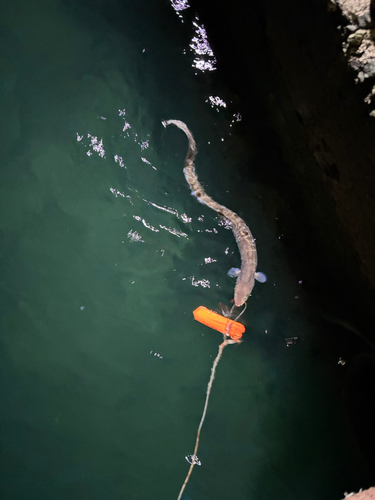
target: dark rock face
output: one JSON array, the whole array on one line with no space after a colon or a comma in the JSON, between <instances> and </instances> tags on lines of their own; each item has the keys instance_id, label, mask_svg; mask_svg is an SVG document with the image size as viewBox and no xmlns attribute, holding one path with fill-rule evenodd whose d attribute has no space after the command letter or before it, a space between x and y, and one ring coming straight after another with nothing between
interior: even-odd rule
<instances>
[{"instance_id":1,"label":"dark rock face","mask_svg":"<svg viewBox=\"0 0 375 500\"><path fill-rule=\"evenodd\" d=\"M360 3L358 12L345 0L330 1L316 0L270 0L258 3L234 1L222 3L206 0L202 2L192 2L209 31L213 48L218 58L220 75L239 96L246 116L254 118L254 123L248 123L248 134L252 141L261 128L269 128L269 143L264 144L265 150L275 149L273 160L292 179L301 198L303 217L301 225L306 237L312 244L306 255L306 265L311 264L311 280L315 293L339 311L341 303L347 314L345 319L353 323L370 344L375 345L375 335L372 328L375 318L375 119L372 112L372 90L374 86L372 50L372 15L370 0L351 0ZM333 278L328 283L313 281L320 265L326 266L324 273ZM368 57L360 60L365 51L356 50L365 44ZM254 96L259 105L254 109Z\"/></svg>"}]
</instances>

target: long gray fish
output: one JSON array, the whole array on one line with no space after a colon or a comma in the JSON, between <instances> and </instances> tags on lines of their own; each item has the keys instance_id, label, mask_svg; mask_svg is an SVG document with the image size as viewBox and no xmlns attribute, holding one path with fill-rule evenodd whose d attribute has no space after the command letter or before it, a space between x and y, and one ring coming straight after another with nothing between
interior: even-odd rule
<instances>
[{"instance_id":1,"label":"long gray fish","mask_svg":"<svg viewBox=\"0 0 375 500\"><path fill-rule=\"evenodd\" d=\"M242 306L247 300L251 293L254 286L254 280L256 279L260 282L266 282L266 276L262 273L256 272L257 264L257 254L255 240L250 230L245 221L232 211L224 206L216 202L206 193L197 176L194 163L195 157L198 152L195 140L192 134L185 123L179 120L169 120L161 122L165 126L172 124L184 131L189 141L188 149L185 160L185 165L183 171L191 190L191 194L196 197L199 202L206 205L213 210L230 221L232 225L232 229L241 255L241 269L233 268L229 270L228 275L232 277L237 277L234 294L234 304L238 307Z\"/></svg>"}]
</instances>

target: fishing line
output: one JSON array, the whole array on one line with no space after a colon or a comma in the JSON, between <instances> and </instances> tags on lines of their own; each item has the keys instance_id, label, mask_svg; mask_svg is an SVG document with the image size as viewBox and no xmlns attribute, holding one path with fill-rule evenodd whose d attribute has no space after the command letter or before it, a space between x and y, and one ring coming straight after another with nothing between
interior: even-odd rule
<instances>
[{"instance_id":1,"label":"fishing line","mask_svg":"<svg viewBox=\"0 0 375 500\"><path fill-rule=\"evenodd\" d=\"M234 339L230 337L230 330L232 323L228 321L225 327L225 332L223 335L223 342L219 346L219 350L211 368L211 376L207 386L206 395L206 401L205 401L202 415L201 420L198 427L197 436L190 466L186 477L179 494L176 500L180 500L192 473L195 465L198 459L197 456L200 436L204 421L206 417L207 409L208 405L208 401L210 397L212 386L215 376L216 368L224 351L224 347L230 344L238 344L242 341L238 338ZM240 313L233 322L236 322L241 315L245 312L247 305L245 301L245 305ZM233 309L232 306L231 313Z\"/></svg>"},{"instance_id":2,"label":"fishing line","mask_svg":"<svg viewBox=\"0 0 375 500\"><path fill-rule=\"evenodd\" d=\"M227 336L228 335L223 335L224 341L220 344L217 355L213 363L211 370L211 374L207 388L206 393L206 398L204 407L200 423L198 427L195 445L194 451L192 457L192 461L188 471L187 475L179 493L177 500L180 500L191 475L194 466L197 462L197 455L201 431L206 415L209 399L214 379L217 366L222 355L224 349L226 345L231 344L240 343L242 340L234 340Z\"/></svg>"},{"instance_id":3,"label":"fishing line","mask_svg":"<svg viewBox=\"0 0 375 500\"><path fill-rule=\"evenodd\" d=\"M242 315L245 311L247 307L247 303L245 301L244 307L240 314L236 317L234 321L237 322L237 321Z\"/></svg>"},{"instance_id":4,"label":"fishing line","mask_svg":"<svg viewBox=\"0 0 375 500\"><path fill-rule=\"evenodd\" d=\"M235 322L240 318L245 311L247 307L247 303L245 301L244 307L240 314L234 319ZM234 303L232 307L230 310L228 317L230 318L232 314L234 308L236 307Z\"/></svg>"}]
</instances>

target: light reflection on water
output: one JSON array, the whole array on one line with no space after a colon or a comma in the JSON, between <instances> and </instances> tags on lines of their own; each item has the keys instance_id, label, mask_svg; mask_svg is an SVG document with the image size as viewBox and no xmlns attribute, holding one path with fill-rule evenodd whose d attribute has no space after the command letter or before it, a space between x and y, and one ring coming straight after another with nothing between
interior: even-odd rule
<instances>
[{"instance_id":1,"label":"light reflection on water","mask_svg":"<svg viewBox=\"0 0 375 500\"><path fill-rule=\"evenodd\" d=\"M208 38L207 32L203 24L199 24L199 18L197 15L192 23L195 31L195 35L192 39L189 45L191 49L192 49L196 56L194 59L192 66L197 69L203 72L208 71L216 71L217 60L209 43Z\"/></svg>"}]
</instances>

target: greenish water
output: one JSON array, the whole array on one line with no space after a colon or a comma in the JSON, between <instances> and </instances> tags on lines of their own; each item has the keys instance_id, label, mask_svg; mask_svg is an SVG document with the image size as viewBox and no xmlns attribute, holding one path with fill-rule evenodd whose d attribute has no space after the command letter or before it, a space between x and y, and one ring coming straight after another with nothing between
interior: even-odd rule
<instances>
[{"instance_id":1,"label":"greenish water","mask_svg":"<svg viewBox=\"0 0 375 500\"><path fill-rule=\"evenodd\" d=\"M218 368L198 454L203 466L195 468L185 498L226 500L265 499L340 499L345 490L358 489L359 460L353 448L338 394L337 362L316 346L316 331L307 321L300 276L294 276L284 260L280 236L261 199L266 187L240 177L240 167L255 173L263 165L252 165L236 135L235 109L209 106L210 79L192 68L192 53L183 54L189 43L187 23L182 23L167 1L120 2L28 1L15 0L1 5L1 176L0 180L1 406L0 496L1 500L176 499L189 465L183 457L192 453L210 371L222 336L193 321L192 310L200 304L215 309L232 298L234 283L225 273L240 262L233 235L214 213L191 197L182 172L187 138L174 127L164 131L160 120L172 118L184 120L194 132L198 145L197 170L210 195L243 215L257 238L260 267L270 278L265 285L256 285L243 320L247 327L244 344L227 347ZM288 348L284 339L297 335L300 341Z\"/></svg>"}]
</instances>

